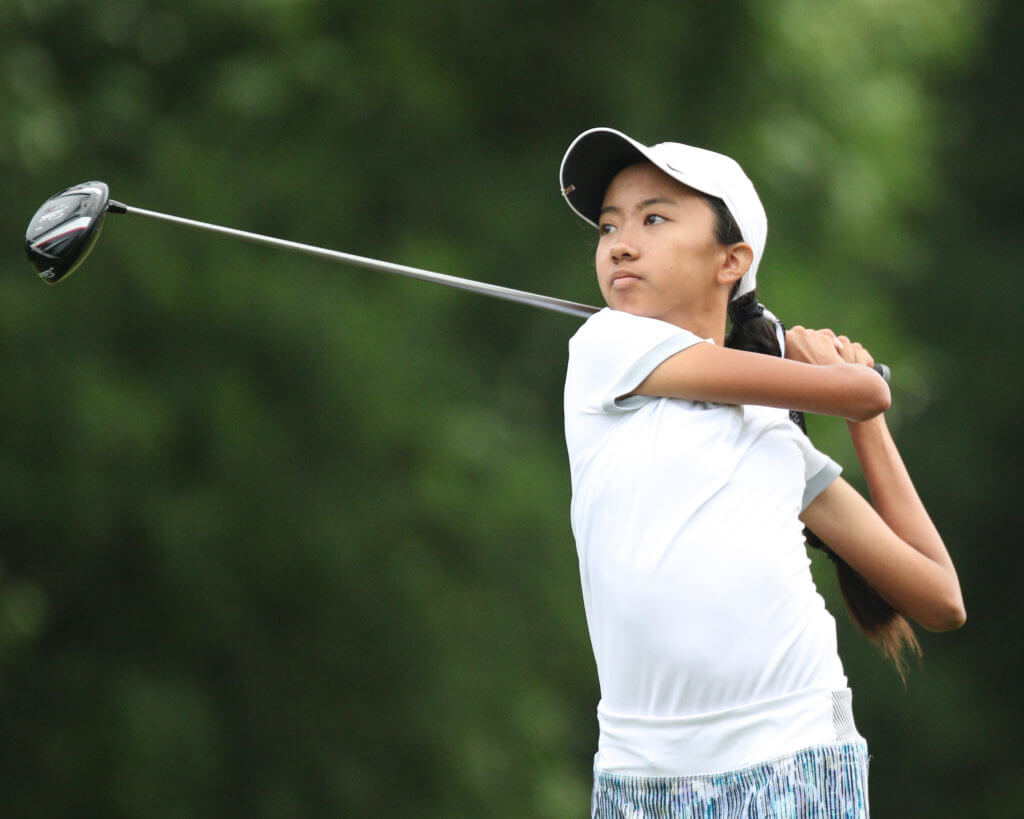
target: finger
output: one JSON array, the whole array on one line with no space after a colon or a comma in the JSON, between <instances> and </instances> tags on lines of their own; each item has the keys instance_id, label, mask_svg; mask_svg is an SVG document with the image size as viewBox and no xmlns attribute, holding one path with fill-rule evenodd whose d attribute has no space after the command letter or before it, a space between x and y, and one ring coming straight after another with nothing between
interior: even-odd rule
<instances>
[{"instance_id":1,"label":"finger","mask_svg":"<svg viewBox=\"0 0 1024 819\"><path fill-rule=\"evenodd\" d=\"M861 344L857 343L854 345L856 353L856 362L868 366L874 366L874 361L873 356Z\"/></svg>"},{"instance_id":2,"label":"finger","mask_svg":"<svg viewBox=\"0 0 1024 819\"><path fill-rule=\"evenodd\" d=\"M819 339L830 347L838 351L842 351L842 346L835 334L831 329L823 328L815 331L815 334Z\"/></svg>"},{"instance_id":3,"label":"finger","mask_svg":"<svg viewBox=\"0 0 1024 819\"><path fill-rule=\"evenodd\" d=\"M834 348L842 354L844 344L837 335L831 329L825 328L819 331L825 338L829 340Z\"/></svg>"},{"instance_id":4,"label":"finger","mask_svg":"<svg viewBox=\"0 0 1024 819\"><path fill-rule=\"evenodd\" d=\"M846 335L841 335L836 338L839 345L838 349L843 360L849 363L856 363L856 352L855 345Z\"/></svg>"}]
</instances>

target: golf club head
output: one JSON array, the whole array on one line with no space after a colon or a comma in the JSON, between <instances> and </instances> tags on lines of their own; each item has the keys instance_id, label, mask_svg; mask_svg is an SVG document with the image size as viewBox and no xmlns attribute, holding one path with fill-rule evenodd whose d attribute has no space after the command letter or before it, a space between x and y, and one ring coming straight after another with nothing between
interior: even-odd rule
<instances>
[{"instance_id":1,"label":"golf club head","mask_svg":"<svg viewBox=\"0 0 1024 819\"><path fill-rule=\"evenodd\" d=\"M26 231L26 252L30 261L45 282L55 284L73 272L86 257L97 239L108 208L109 190L105 182L89 181L69 188L49 198L34 214Z\"/></svg>"}]
</instances>

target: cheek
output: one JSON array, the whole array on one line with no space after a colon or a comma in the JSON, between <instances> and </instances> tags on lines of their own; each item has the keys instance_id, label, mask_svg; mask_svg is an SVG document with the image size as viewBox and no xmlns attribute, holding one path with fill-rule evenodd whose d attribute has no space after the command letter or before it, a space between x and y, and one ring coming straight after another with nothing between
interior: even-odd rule
<instances>
[{"instance_id":1,"label":"cheek","mask_svg":"<svg viewBox=\"0 0 1024 819\"><path fill-rule=\"evenodd\" d=\"M718 248L716 244L698 240L691 240L683 243L678 247L677 252L674 256L677 261L673 266L677 266L685 259L694 265L703 269L713 266L717 262Z\"/></svg>"},{"instance_id":2,"label":"cheek","mask_svg":"<svg viewBox=\"0 0 1024 819\"><path fill-rule=\"evenodd\" d=\"M606 288L603 280L602 271L606 269L607 265L607 253L603 253L601 245L598 245L594 258L594 271L600 291L605 294Z\"/></svg>"},{"instance_id":3,"label":"cheek","mask_svg":"<svg viewBox=\"0 0 1024 819\"><path fill-rule=\"evenodd\" d=\"M594 253L594 267L597 272L607 271L615 266L615 263L611 256L610 249L612 242L609 240L602 240L596 245Z\"/></svg>"}]
</instances>

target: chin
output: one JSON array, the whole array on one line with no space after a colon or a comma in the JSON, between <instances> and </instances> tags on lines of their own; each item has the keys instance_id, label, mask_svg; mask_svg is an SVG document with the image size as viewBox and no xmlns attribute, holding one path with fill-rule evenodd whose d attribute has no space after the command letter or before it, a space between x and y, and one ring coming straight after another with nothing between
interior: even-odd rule
<instances>
[{"instance_id":1,"label":"chin","mask_svg":"<svg viewBox=\"0 0 1024 819\"><path fill-rule=\"evenodd\" d=\"M660 318L660 313L652 305L646 305L641 302L626 300L612 300L607 303L611 309L626 313L640 317L653 318Z\"/></svg>"},{"instance_id":2,"label":"chin","mask_svg":"<svg viewBox=\"0 0 1024 819\"><path fill-rule=\"evenodd\" d=\"M605 303L612 309L618 311L640 316L647 316L648 312L645 308L643 300L632 297L631 299L631 294L612 291L605 296Z\"/></svg>"}]
</instances>

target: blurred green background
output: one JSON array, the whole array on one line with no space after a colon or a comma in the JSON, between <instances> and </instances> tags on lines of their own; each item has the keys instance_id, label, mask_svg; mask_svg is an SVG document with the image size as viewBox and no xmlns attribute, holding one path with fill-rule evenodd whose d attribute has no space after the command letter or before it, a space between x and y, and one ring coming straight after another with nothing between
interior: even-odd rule
<instances>
[{"instance_id":1,"label":"blurred green background","mask_svg":"<svg viewBox=\"0 0 1024 819\"><path fill-rule=\"evenodd\" d=\"M759 287L764 301L789 323L833 327L861 340L894 370L891 424L961 572L970 621L959 633L921 636L926 656L907 686L848 622L826 564L814 567L836 619L860 728L872 748L872 804L877 817L999 817L1020 815L1024 794L1021 704L1019 506L1023 358L1012 308L1022 296L1021 3L957 0L725 0L413 2L320 0L9 0L0 5L0 239L0 816L143 817L584 817L588 811L597 693L568 518L568 472L561 432L561 380L576 319L260 248L131 217L112 217L85 268L56 289L41 284L22 256L24 229L37 206L61 188L90 178L108 181L115 198L136 205L595 304L591 231L562 204L555 175L565 147L584 128L609 124L648 142L677 139L734 154L758 185L772 224ZM842 422L814 418L812 435L858 479Z\"/></svg>"}]
</instances>

